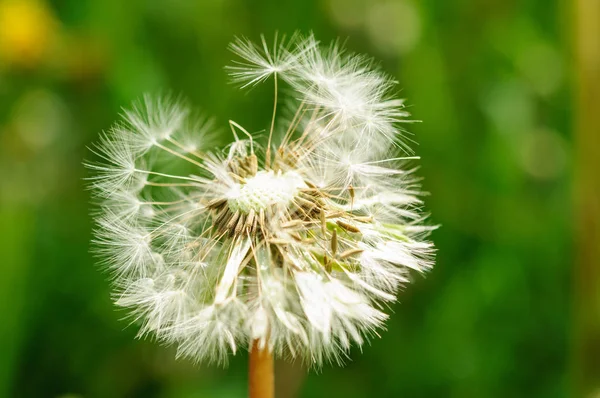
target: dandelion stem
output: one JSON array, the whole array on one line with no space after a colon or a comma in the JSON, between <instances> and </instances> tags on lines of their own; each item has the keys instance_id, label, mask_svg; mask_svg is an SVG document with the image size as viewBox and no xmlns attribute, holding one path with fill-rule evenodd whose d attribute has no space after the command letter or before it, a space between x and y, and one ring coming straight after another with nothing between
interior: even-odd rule
<instances>
[{"instance_id":1,"label":"dandelion stem","mask_svg":"<svg viewBox=\"0 0 600 398\"><path fill-rule=\"evenodd\" d=\"M249 357L249 398L274 398L274 369L272 353L267 348L263 349L259 348L259 344L257 340L253 341L251 351Z\"/></svg>"},{"instance_id":2,"label":"dandelion stem","mask_svg":"<svg viewBox=\"0 0 600 398\"><path fill-rule=\"evenodd\" d=\"M575 18L570 25L574 28L572 48L575 52L573 74L575 101L574 110L574 180L575 250L576 257L572 277L573 306L571 311L573 315L573 329L571 334L573 390L570 395L590 397L598 394L600 390L600 380L597 375L600 364L600 347L599 343L600 329L600 298L598 294L600 283L600 248L598 244L600 237L600 181L597 174L600 164L600 129L600 117L597 106L600 94L600 2L591 0L578 0L569 3L573 6L572 14Z\"/></svg>"}]
</instances>

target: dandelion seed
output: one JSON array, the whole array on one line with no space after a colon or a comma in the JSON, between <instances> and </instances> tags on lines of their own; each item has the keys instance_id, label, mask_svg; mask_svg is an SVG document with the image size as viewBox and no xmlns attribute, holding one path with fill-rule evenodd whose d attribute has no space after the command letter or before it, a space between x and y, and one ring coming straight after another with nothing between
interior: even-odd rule
<instances>
[{"instance_id":1,"label":"dandelion seed","mask_svg":"<svg viewBox=\"0 0 600 398\"><path fill-rule=\"evenodd\" d=\"M402 100L393 97L394 81L377 69L367 57L346 53L338 43L324 49L313 37L295 36L288 40L276 38L271 48L263 37L260 45L238 38L230 48L242 59L229 69L233 80L248 88L273 77L275 88L273 118L264 124L270 128L268 139L258 140L234 121L229 122L236 140L223 149L211 148L213 124L202 118L198 123L180 101L147 97L124 114L125 121L103 135L94 151L102 161L87 165L94 172L90 184L101 203L97 218L96 242L99 254L114 277L116 304L130 309L133 321L141 324L140 335L152 334L164 342L177 345L180 356L226 364L228 355L255 345L278 355L302 358L317 366L325 361L342 362L352 344L361 345L381 328L388 316L382 303L394 301L401 285L409 281L411 272L424 272L433 266L433 245L424 240L432 227L424 225L418 183L407 163L415 159L398 157L398 147L409 150L399 123L407 122ZM294 116L286 123L276 123L278 82L290 85Z\"/></svg>"}]
</instances>

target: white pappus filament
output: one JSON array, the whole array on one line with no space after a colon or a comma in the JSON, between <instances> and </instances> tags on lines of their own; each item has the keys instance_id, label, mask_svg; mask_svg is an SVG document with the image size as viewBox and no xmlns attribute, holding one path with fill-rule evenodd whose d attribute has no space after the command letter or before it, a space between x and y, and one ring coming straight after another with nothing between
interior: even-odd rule
<instances>
[{"instance_id":1,"label":"white pappus filament","mask_svg":"<svg viewBox=\"0 0 600 398\"><path fill-rule=\"evenodd\" d=\"M269 133L260 141L235 122L229 121L235 140L222 150L212 147L214 124L206 119L196 119L181 101L147 96L124 115L124 121L102 136L93 151L101 160L86 164L94 172L89 182L99 203L95 242L98 254L114 278L116 304L130 309L134 322L141 324L140 335L151 334L178 347L178 354L196 360L226 363L229 354L256 343L280 356L301 358L316 366L328 361L341 362L352 344L361 345L380 330L388 317L385 306L395 300L400 287L410 279L410 271L423 272L433 266L433 245L425 239L433 227L425 225L418 179L413 176L412 157L401 124L409 121L402 101L394 97L395 81L373 66L371 59L344 51L338 44L322 47L311 34L257 45L245 39L237 39L230 49L240 58L228 69L234 81L244 87L274 81L273 117L264 123ZM279 92L291 93L284 106Z\"/></svg>"}]
</instances>

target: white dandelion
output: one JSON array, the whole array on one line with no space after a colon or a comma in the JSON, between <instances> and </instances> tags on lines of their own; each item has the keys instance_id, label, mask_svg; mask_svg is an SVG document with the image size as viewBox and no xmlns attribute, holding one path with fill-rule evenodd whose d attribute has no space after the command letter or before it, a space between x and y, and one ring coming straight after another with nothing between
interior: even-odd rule
<instances>
[{"instance_id":1,"label":"white dandelion","mask_svg":"<svg viewBox=\"0 0 600 398\"><path fill-rule=\"evenodd\" d=\"M133 321L141 324L140 335L150 334L177 346L179 355L198 361L226 362L230 354L255 346L274 355L303 359L314 365L342 361L352 345L362 345L383 328L389 304L395 301L400 288L411 279L411 271L424 272L432 267L433 245L424 239L432 228L424 224L418 183L409 164L417 158L411 155L400 124L409 121L402 100L394 98L395 81L374 67L370 58L346 52L338 43L324 48L314 38L294 36L289 40L275 40L272 47L238 38L230 47L240 58L229 70L234 81L246 88L273 79L275 83L273 118L265 123L269 133L262 142L231 120L235 141L221 150L211 147L213 123L202 118L199 123L179 100L146 98L124 114L125 121L103 135L94 150L101 162L87 165L92 170L91 185L101 205L97 215L96 241L99 254L114 278L116 304L130 309ZM278 82L286 85L294 112L288 119L277 115Z\"/></svg>"}]
</instances>

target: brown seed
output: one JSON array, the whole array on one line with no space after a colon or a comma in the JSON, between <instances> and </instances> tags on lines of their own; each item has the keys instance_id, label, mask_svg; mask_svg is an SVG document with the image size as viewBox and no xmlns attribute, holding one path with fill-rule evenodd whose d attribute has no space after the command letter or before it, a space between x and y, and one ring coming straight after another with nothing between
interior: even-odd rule
<instances>
[{"instance_id":1,"label":"brown seed","mask_svg":"<svg viewBox=\"0 0 600 398\"><path fill-rule=\"evenodd\" d=\"M310 211L313 209L307 209L304 207L298 207L296 212L299 217L302 216L304 216L304 218L310 218Z\"/></svg>"},{"instance_id":2,"label":"brown seed","mask_svg":"<svg viewBox=\"0 0 600 398\"><path fill-rule=\"evenodd\" d=\"M324 255L323 262L326 270L329 274L332 270L332 266L327 255Z\"/></svg>"},{"instance_id":3,"label":"brown seed","mask_svg":"<svg viewBox=\"0 0 600 398\"><path fill-rule=\"evenodd\" d=\"M240 216L234 231L235 235L239 235L241 232L245 223L245 217L242 215Z\"/></svg>"},{"instance_id":4,"label":"brown seed","mask_svg":"<svg viewBox=\"0 0 600 398\"><path fill-rule=\"evenodd\" d=\"M251 154L247 159L248 161L249 171L254 175L258 172L257 158L255 154Z\"/></svg>"},{"instance_id":5,"label":"brown seed","mask_svg":"<svg viewBox=\"0 0 600 398\"><path fill-rule=\"evenodd\" d=\"M246 179L235 173L231 172L229 173L228 173L231 177L237 180L242 183L245 183L246 181Z\"/></svg>"},{"instance_id":6,"label":"brown seed","mask_svg":"<svg viewBox=\"0 0 600 398\"><path fill-rule=\"evenodd\" d=\"M340 254L340 258L342 259L358 254L362 253L364 251L363 249L355 248L354 249L350 249L345 251Z\"/></svg>"},{"instance_id":7,"label":"brown seed","mask_svg":"<svg viewBox=\"0 0 600 398\"><path fill-rule=\"evenodd\" d=\"M281 227L284 228L292 228L300 225L304 223L303 222L302 220L292 220L281 224Z\"/></svg>"},{"instance_id":8,"label":"brown seed","mask_svg":"<svg viewBox=\"0 0 600 398\"><path fill-rule=\"evenodd\" d=\"M295 200L304 207L310 210L311 209L316 206L315 202L304 198L300 196L297 196Z\"/></svg>"},{"instance_id":9,"label":"brown seed","mask_svg":"<svg viewBox=\"0 0 600 398\"><path fill-rule=\"evenodd\" d=\"M330 213L326 215L326 218L334 218L344 216L346 215L346 213L342 211L340 211L336 212Z\"/></svg>"},{"instance_id":10,"label":"brown seed","mask_svg":"<svg viewBox=\"0 0 600 398\"><path fill-rule=\"evenodd\" d=\"M340 220L337 220L336 223L338 226L344 229L349 232L358 233L361 231L356 227L352 225L347 223Z\"/></svg>"},{"instance_id":11,"label":"brown seed","mask_svg":"<svg viewBox=\"0 0 600 398\"><path fill-rule=\"evenodd\" d=\"M239 173L239 167L238 162L231 162L228 166L230 173L229 174L237 176Z\"/></svg>"},{"instance_id":12,"label":"brown seed","mask_svg":"<svg viewBox=\"0 0 600 398\"><path fill-rule=\"evenodd\" d=\"M212 209L216 209L220 207L226 203L227 201L227 199L220 198L216 198L208 202L208 203L206 206L207 208Z\"/></svg>"},{"instance_id":13,"label":"brown seed","mask_svg":"<svg viewBox=\"0 0 600 398\"><path fill-rule=\"evenodd\" d=\"M255 221L256 215L255 210L253 209L251 209L246 219L246 228L250 230Z\"/></svg>"},{"instance_id":14,"label":"brown seed","mask_svg":"<svg viewBox=\"0 0 600 398\"><path fill-rule=\"evenodd\" d=\"M218 226L224 223L226 223L225 222L227 218L230 213L228 208L223 208L217 215L215 218L214 224Z\"/></svg>"},{"instance_id":15,"label":"brown seed","mask_svg":"<svg viewBox=\"0 0 600 398\"><path fill-rule=\"evenodd\" d=\"M240 215L240 211L236 211L228 222L227 224L227 228L229 229L233 228L236 224L236 222L238 219Z\"/></svg>"},{"instance_id":16,"label":"brown seed","mask_svg":"<svg viewBox=\"0 0 600 398\"><path fill-rule=\"evenodd\" d=\"M259 217L255 216L254 219L252 226L252 231L256 231L257 230L258 218Z\"/></svg>"},{"instance_id":17,"label":"brown seed","mask_svg":"<svg viewBox=\"0 0 600 398\"><path fill-rule=\"evenodd\" d=\"M335 256L337 251L338 246L337 231L334 229L332 233L331 242L331 246L332 256L336 257Z\"/></svg>"},{"instance_id":18,"label":"brown seed","mask_svg":"<svg viewBox=\"0 0 600 398\"><path fill-rule=\"evenodd\" d=\"M241 161L239 161L239 167L245 172L244 174L252 176L256 174L257 170L257 160L256 155L252 154Z\"/></svg>"}]
</instances>

